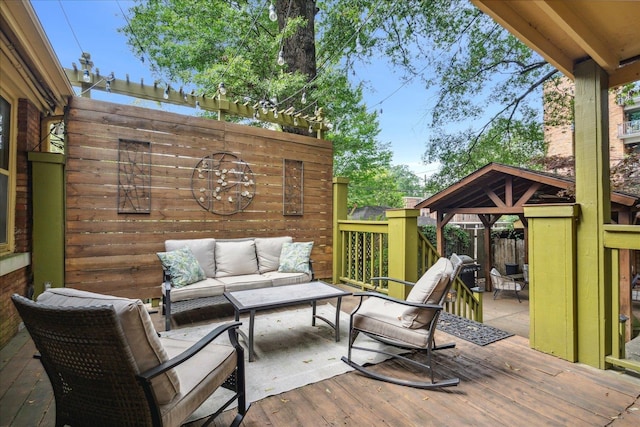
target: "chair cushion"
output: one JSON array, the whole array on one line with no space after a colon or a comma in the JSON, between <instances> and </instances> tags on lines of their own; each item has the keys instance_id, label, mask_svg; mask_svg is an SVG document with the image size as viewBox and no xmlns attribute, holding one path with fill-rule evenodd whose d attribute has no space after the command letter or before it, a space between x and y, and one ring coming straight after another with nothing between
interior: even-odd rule
<instances>
[{"instance_id":1,"label":"chair cushion","mask_svg":"<svg viewBox=\"0 0 640 427\"><path fill-rule=\"evenodd\" d=\"M449 283L453 272L453 265L449 259L441 257L416 283L406 299L410 302L439 304L443 292ZM420 328L428 324L433 316L433 311L411 307L405 310L402 316L402 325L408 328Z\"/></svg>"},{"instance_id":2,"label":"chair cushion","mask_svg":"<svg viewBox=\"0 0 640 427\"><path fill-rule=\"evenodd\" d=\"M278 272L299 273L310 273L309 261L313 245L313 242L298 242L294 243L283 243L282 247L282 251L280 255L279 262Z\"/></svg>"},{"instance_id":3,"label":"chair cushion","mask_svg":"<svg viewBox=\"0 0 640 427\"><path fill-rule=\"evenodd\" d=\"M173 251L156 253L164 267L168 270L171 275L171 282L174 287L178 288L198 282L206 278L205 273L190 248L184 247Z\"/></svg>"},{"instance_id":4,"label":"chair cushion","mask_svg":"<svg viewBox=\"0 0 640 427\"><path fill-rule=\"evenodd\" d=\"M218 389L233 372L237 365L237 354L232 346L218 343L218 341L228 342L227 335L224 334L192 357L175 368L181 381L181 391L172 401L160 408L163 420L163 425L172 426L182 425L193 412ZM189 348L196 342L164 337L160 339L169 356L173 358Z\"/></svg>"},{"instance_id":5,"label":"chair cushion","mask_svg":"<svg viewBox=\"0 0 640 427\"><path fill-rule=\"evenodd\" d=\"M255 238L256 251L259 269L259 273L264 273L277 270L279 266L279 260L283 243L292 243L292 237L288 236L283 237L259 238Z\"/></svg>"},{"instance_id":6,"label":"chair cushion","mask_svg":"<svg viewBox=\"0 0 640 427\"><path fill-rule=\"evenodd\" d=\"M215 239L211 238L204 238L200 239L191 239L169 240L165 240L165 250L169 252L186 247L190 249L200 265L207 277L215 277L216 270L214 253L215 249Z\"/></svg>"},{"instance_id":7,"label":"chair cushion","mask_svg":"<svg viewBox=\"0 0 640 427\"><path fill-rule=\"evenodd\" d=\"M406 306L379 298L371 297L362 303L358 311L353 317L353 326L359 330L406 343L419 348L425 348L428 343L429 331L426 329L412 329L404 327L401 321L402 314L405 310Z\"/></svg>"},{"instance_id":8,"label":"chair cushion","mask_svg":"<svg viewBox=\"0 0 640 427\"><path fill-rule=\"evenodd\" d=\"M112 305L115 310L132 353L139 373L145 371L169 360L168 356L158 337L148 313L141 301L137 300L99 294L68 288L53 288L39 295L37 302L43 304L62 307L79 307ZM173 368L152 380L152 385L159 404L169 403L180 391L180 384L178 376Z\"/></svg>"},{"instance_id":9,"label":"chair cushion","mask_svg":"<svg viewBox=\"0 0 640 427\"><path fill-rule=\"evenodd\" d=\"M216 278L252 274L258 274L258 266L256 254L255 243L253 239L248 240L228 241L217 240L215 252L216 266Z\"/></svg>"}]
</instances>

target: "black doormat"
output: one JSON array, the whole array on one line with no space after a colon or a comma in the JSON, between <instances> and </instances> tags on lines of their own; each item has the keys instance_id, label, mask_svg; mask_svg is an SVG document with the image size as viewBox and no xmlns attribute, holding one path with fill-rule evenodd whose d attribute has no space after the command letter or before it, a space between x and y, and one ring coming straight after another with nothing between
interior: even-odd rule
<instances>
[{"instance_id":1,"label":"black doormat","mask_svg":"<svg viewBox=\"0 0 640 427\"><path fill-rule=\"evenodd\" d=\"M443 311L440 315L437 327L441 331L473 343L480 346L484 346L494 342L514 335L513 333L509 333L501 330L472 320L448 313Z\"/></svg>"}]
</instances>

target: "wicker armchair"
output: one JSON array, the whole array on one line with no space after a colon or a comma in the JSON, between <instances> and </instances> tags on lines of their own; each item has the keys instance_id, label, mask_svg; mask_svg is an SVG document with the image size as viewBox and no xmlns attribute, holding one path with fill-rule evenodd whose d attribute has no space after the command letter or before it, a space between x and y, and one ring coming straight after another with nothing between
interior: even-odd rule
<instances>
[{"instance_id":1,"label":"wicker armchair","mask_svg":"<svg viewBox=\"0 0 640 427\"><path fill-rule=\"evenodd\" d=\"M238 413L232 425L240 424L248 408L245 398L243 349L237 342L237 329L241 322L234 322L218 327L196 343L159 338L152 325L147 311L139 300L130 300L68 289L56 289L43 293L37 303L15 294L12 299L39 352L38 356L46 371L53 388L56 406L56 426L70 425L113 426L180 426L214 392L220 387L232 390L234 395L209 418L210 422L234 401L238 399ZM210 343L226 331L232 345ZM170 353L176 353L175 357L169 358Z\"/></svg>"}]
</instances>

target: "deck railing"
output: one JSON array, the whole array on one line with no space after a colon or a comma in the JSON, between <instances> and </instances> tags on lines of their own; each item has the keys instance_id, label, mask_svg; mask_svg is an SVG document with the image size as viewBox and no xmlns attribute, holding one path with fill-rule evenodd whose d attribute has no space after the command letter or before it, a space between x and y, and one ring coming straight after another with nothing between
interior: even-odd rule
<instances>
[{"instance_id":1,"label":"deck railing","mask_svg":"<svg viewBox=\"0 0 640 427\"><path fill-rule=\"evenodd\" d=\"M417 266L415 273L409 272L411 277L398 277L400 279L414 281L421 276L437 261L440 256L429 240L420 232L416 230L416 243L413 249L401 254L395 252L390 254L390 247L398 248L404 246L392 240L399 237L389 233L389 221L370 221L340 220L335 226L339 236L338 243L334 248L334 259L340 259L333 266L338 268L336 278L342 283L346 283L362 290L374 290L374 285L371 281L371 277L396 277L389 273L389 262L403 262L400 260L411 260L410 264ZM456 298L445 305L445 310L450 313L481 322L482 318L482 294L472 292L463 284L461 280L457 279L452 286L456 293ZM376 291L392 296L404 298L405 289L390 292L388 281L378 281ZM405 221L416 221L415 217L408 216Z\"/></svg>"}]
</instances>

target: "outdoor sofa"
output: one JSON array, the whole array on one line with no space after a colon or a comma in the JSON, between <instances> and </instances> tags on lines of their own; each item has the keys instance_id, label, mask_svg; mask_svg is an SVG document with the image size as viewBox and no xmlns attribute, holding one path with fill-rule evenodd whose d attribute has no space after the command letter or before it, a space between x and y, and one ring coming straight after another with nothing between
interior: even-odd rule
<instances>
[{"instance_id":1,"label":"outdoor sofa","mask_svg":"<svg viewBox=\"0 0 640 427\"><path fill-rule=\"evenodd\" d=\"M218 304L227 303L224 292L288 285L310 282L314 279L314 275L310 255L313 242L293 242L293 238L289 236L280 237L256 237L233 239L217 239L213 238L165 240L165 252L157 253L163 265L164 277L162 285L162 307L165 317L165 329L170 331L172 315L184 311Z\"/></svg>"}]
</instances>

